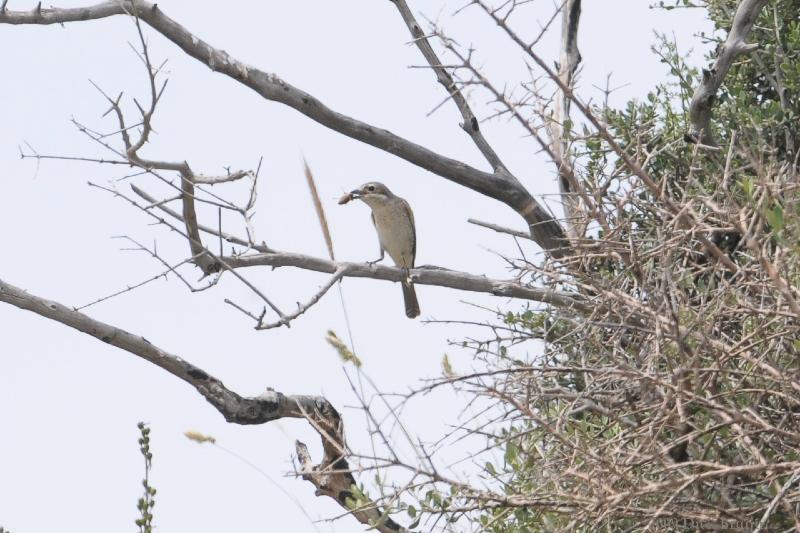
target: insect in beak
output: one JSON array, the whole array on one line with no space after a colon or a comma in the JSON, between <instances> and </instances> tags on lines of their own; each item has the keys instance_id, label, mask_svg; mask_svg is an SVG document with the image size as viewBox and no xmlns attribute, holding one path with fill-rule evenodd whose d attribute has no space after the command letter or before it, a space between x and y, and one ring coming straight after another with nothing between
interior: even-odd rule
<instances>
[{"instance_id":1,"label":"insect in beak","mask_svg":"<svg viewBox=\"0 0 800 533\"><path fill-rule=\"evenodd\" d=\"M346 204L352 200L357 199L361 197L361 190L354 190L348 193L347 193L340 198L338 202L341 205Z\"/></svg>"}]
</instances>

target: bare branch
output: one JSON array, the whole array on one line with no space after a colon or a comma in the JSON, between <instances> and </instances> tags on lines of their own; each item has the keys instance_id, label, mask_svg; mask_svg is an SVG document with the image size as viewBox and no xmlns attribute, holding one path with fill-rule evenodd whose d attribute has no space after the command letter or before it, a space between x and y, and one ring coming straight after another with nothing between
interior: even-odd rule
<instances>
[{"instance_id":1,"label":"bare branch","mask_svg":"<svg viewBox=\"0 0 800 533\"><path fill-rule=\"evenodd\" d=\"M422 285L434 285L468 291L489 293L498 296L518 298L556 305L567 308L586 311L592 308L578 295L564 291L558 291L530 286L511 280L498 280L479 275L451 270L445 268L428 266L412 269L410 273L415 283ZM260 245L252 247L262 253L255 254L227 256L218 259L229 269L256 266L282 267L287 266L308 270L333 274L340 270L344 271L342 277L356 277L401 282L406 279L405 271L399 268L376 264L339 262L296 253L279 251ZM156 207L178 220L183 221L182 215L163 204ZM247 245L246 241L228 234L222 234L223 239L236 244ZM149 202L153 202L154 198L137 187L132 186L133 191ZM199 230L220 237L220 232L216 229L199 224ZM119 193L115 193L121 197L126 198Z\"/></svg>"},{"instance_id":2,"label":"bare branch","mask_svg":"<svg viewBox=\"0 0 800 533\"><path fill-rule=\"evenodd\" d=\"M482 221L475 219L470 218L466 221L472 224L490 229L500 233L503 233L517 237L527 239L532 239L528 233L517 230L510 228L508 228L491 223Z\"/></svg>"},{"instance_id":3,"label":"bare branch","mask_svg":"<svg viewBox=\"0 0 800 533\"><path fill-rule=\"evenodd\" d=\"M0 12L0 24L49 24L93 20L132 13L177 45L190 56L205 64L214 71L224 74L255 91L266 99L282 103L297 110L317 122L339 133L386 151L445 178L502 202L518 212L527 222L535 241L545 250L555 257L562 257L567 250L562 227L530 194L517 180L476 169L464 163L436 153L429 149L398 136L393 133L339 113L329 108L313 96L289 84L275 74L268 73L232 58L227 52L213 47L164 14L158 5L142 0L110 0L93 6L77 8L59 8L43 9L39 12L11 11Z\"/></svg>"},{"instance_id":4,"label":"bare branch","mask_svg":"<svg viewBox=\"0 0 800 533\"><path fill-rule=\"evenodd\" d=\"M344 431L340 413L322 396L286 395L269 388L257 397L243 397L227 388L221 381L185 360L158 347L146 339L92 318L59 303L41 298L0 280L0 301L63 324L137 356L165 370L190 385L208 401L230 423L245 425L261 424L284 418L305 418L321 436L324 453L323 462L312 466L307 450L304 456L303 477L315 485L318 494L333 497L344 509L349 510L347 502L355 481L345 457ZM365 525L373 525L383 516L374 505L370 508L352 514ZM406 530L390 519L384 519L383 524L376 527L379 532L392 533ZM306 448L301 442L298 447Z\"/></svg>"},{"instance_id":5,"label":"bare branch","mask_svg":"<svg viewBox=\"0 0 800 533\"><path fill-rule=\"evenodd\" d=\"M218 228L214 228L200 224L198 224L198 230L221 238L228 242L266 253L272 251L269 247L263 244L253 244L243 239L225 232L221 232ZM163 201L159 201L135 185L131 184L131 188L136 194L151 203L145 209L150 209L156 207L174 218L183 222L183 216L166 206Z\"/></svg>"},{"instance_id":6,"label":"bare branch","mask_svg":"<svg viewBox=\"0 0 800 533\"><path fill-rule=\"evenodd\" d=\"M392 0L410 31L416 45L436 75L438 81L445 89L458 108L463 118L462 129L469 134L473 141L497 174L508 175L508 171L494 150L485 138L480 130L478 120L469 105L466 99L456 84L453 78L437 56L424 32L415 18L405 0Z\"/></svg>"},{"instance_id":7,"label":"bare branch","mask_svg":"<svg viewBox=\"0 0 800 533\"><path fill-rule=\"evenodd\" d=\"M73 308L77 311L81 311L89 307L108 300L125 293L130 292L138 288L161 278L168 279L168 274L172 273L192 292L203 290L209 286L196 288L183 277L177 270L181 266L191 262L193 258L187 258L172 266L167 262L156 252L155 248L152 250L143 245L131 237L127 236L122 236L118 238L122 238L128 240L136 246L132 251L143 251L160 262L166 269L153 276L150 277L145 280L126 287L108 295L96 299L86 304Z\"/></svg>"},{"instance_id":8,"label":"bare branch","mask_svg":"<svg viewBox=\"0 0 800 533\"><path fill-rule=\"evenodd\" d=\"M530 286L511 280L497 280L478 275L431 266L410 269L410 274L415 284L445 287L474 292L488 293L496 296L509 297L535 301L588 312L590 307L580 296L573 293ZM268 253L232 256L221 258L231 269L255 266L264 266L279 267L289 266L307 270L335 274L340 268L344 270L343 277L369 278L397 282L406 280L406 272L401 268L365 263L336 262L325 259L289 252L272 251Z\"/></svg>"},{"instance_id":9,"label":"bare branch","mask_svg":"<svg viewBox=\"0 0 800 533\"><path fill-rule=\"evenodd\" d=\"M271 329L285 325L287 325L293 320L297 318L304 313L314 305L327 293L329 289L344 277L347 273L349 266L345 265L334 272L333 276L311 297L307 303L298 305L297 311L282 316L278 321L268 324L263 324L261 319L255 328L259 329Z\"/></svg>"},{"instance_id":10,"label":"bare branch","mask_svg":"<svg viewBox=\"0 0 800 533\"><path fill-rule=\"evenodd\" d=\"M195 175L194 180L195 184L201 184L214 185L236 181L246 177L253 177L253 172L251 171L241 170L224 175L216 176Z\"/></svg>"},{"instance_id":11,"label":"bare branch","mask_svg":"<svg viewBox=\"0 0 800 533\"><path fill-rule=\"evenodd\" d=\"M568 237L575 242L584 236L583 214L578 191L580 185L574 174L571 160L568 125L570 118L570 110L571 98L563 91L559 91L555 104L554 112L549 121L549 126L554 162L558 163L559 187L566 217L566 228ZM562 23L561 46L558 76L564 86L573 87L574 77L581 59L577 43L579 22L581 11L581 0L566 0L562 7Z\"/></svg>"},{"instance_id":12,"label":"bare branch","mask_svg":"<svg viewBox=\"0 0 800 533\"><path fill-rule=\"evenodd\" d=\"M734 16L731 29L725 42L720 48L716 59L710 70L703 70L703 79L695 91L690 104L689 117L691 125L691 131L687 132L684 137L687 142L709 145L716 145L710 130L712 111L716 94L733 62L740 54L753 51L757 48L759 44L747 44L746 39L756 19L768 0L741 0Z\"/></svg>"}]
</instances>

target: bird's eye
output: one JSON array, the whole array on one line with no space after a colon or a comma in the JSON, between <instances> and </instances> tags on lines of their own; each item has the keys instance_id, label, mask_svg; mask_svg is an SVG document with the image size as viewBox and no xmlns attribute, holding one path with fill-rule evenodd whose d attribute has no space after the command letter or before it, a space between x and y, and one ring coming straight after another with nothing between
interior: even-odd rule
<instances>
[{"instance_id":1,"label":"bird's eye","mask_svg":"<svg viewBox=\"0 0 800 533\"><path fill-rule=\"evenodd\" d=\"M375 186L373 185L369 185L371 186L367 186L369 187L367 188L369 192L374 192L375 190Z\"/></svg>"}]
</instances>

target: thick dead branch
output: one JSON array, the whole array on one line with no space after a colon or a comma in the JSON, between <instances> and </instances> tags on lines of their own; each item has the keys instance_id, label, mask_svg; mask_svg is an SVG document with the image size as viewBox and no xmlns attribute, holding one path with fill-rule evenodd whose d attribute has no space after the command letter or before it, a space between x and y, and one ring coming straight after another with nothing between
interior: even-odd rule
<instances>
[{"instance_id":1,"label":"thick dead branch","mask_svg":"<svg viewBox=\"0 0 800 533\"><path fill-rule=\"evenodd\" d=\"M575 177L571 160L567 125L570 118L570 97L560 90L555 100L555 108L549 124L554 160L558 165L559 187L566 217L566 229L568 237L573 241L582 238L584 231L582 227L583 214L578 191L579 183ZM558 76L565 86L572 88L576 71L581 60L577 42L582 0L567 0L562 7L562 23L561 46Z\"/></svg>"},{"instance_id":2,"label":"thick dead branch","mask_svg":"<svg viewBox=\"0 0 800 533\"><path fill-rule=\"evenodd\" d=\"M311 95L291 85L276 75L253 67L231 57L227 52L213 47L164 14L158 5L141 0L112 0L91 6L78 8L55 8L30 11L0 11L0 24L52 24L100 19L118 15L133 14L178 46L190 56L205 64L214 71L224 74L255 91L266 99L284 104L295 109L319 123L337 132L393 154L429 171L504 203L520 214L526 221L536 242L555 257L563 256L567 246L561 226L531 195L524 187L515 180L474 168L462 162L436 153L429 149L398 136L393 133L334 111Z\"/></svg>"},{"instance_id":3,"label":"thick dead branch","mask_svg":"<svg viewBox=\"0 0 800 533\"><path fill-rule=\"evenodd\" d=\"M716 60L710 70L703 70L701 83L696 89L690 104L689 117L691 125L691 129L684 137L687 142L709 145L715 145L710 129L711 125L711 117L716 94L733 62L740 54L758 49L758 44L748 44L746 40L751 28L768 0L741 0L734 16L731 29L726 40L719 50Z\"/></svg>"},{"instance_id":4,"label":"thick dead branch","mask_svg":"<svg viewBox=\"0 0 800 533\"><path fill-rule=\"evenodd\" d=\"M304 444L297 442L298 455L301 459L303 478L315 484L317 495L331 496L345 509L349 511L347 500L355 483L345 456L346 450L343 425L340 414L323 396L286 395L269 388L257 397L244 397L230 390L218 379L181 358L158 347L143 337L99 321L59 303L41 298L0 280L0 301L63 324L137 356L165 370L190 385L231 423L246 425L262 424L283 418L302 418L308 420L321 437L324 453L323 462L314 466ZM367 525L377 525L375 530L387 533L406 531L372 505L352 513L358 520Z\"/></svg>"},{"instance_id":5,"label":"thick dead branch","mask_svg":"<svg viewBox=\"0 0 800 533\"><path fill-rule=\"evenodd\" d=\"M150 92L150 104L146 110L134 99L135 103L141 114L141 129L138 139L132 138L120 104L121 96L112 99L99 86L95 86L107 100L118 121L119 131L124 147L124 152L116 152L124 155L130 165L140 168L148 172L155 170L177 171L181 178L181 196L183 208L183 217L194 263L207 275L219 271L221 265L210 256L204 248L198 227L195 203L195 189L196 177L187 161L178 162L158 161L143 158L139 152L149 141L152 131L152 120L161 96L166 85L166 81L159 90L156 81L158 70L151 65L148 47L141 29L139 18L134 18L140 40L141 48L140 58L146 67ZM208 184L222 183L250 175L245 171L239 171L224 177L204 177L203 181Z\"/></svg>"}]
</instances>

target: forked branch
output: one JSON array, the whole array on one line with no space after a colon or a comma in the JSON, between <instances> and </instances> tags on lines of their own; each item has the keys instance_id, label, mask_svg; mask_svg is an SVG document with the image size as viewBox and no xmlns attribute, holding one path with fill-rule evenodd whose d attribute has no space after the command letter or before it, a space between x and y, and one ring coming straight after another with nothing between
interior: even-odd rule
<instances>
[{"instance_id":1,"label":"forked branch","mask_svg":"<svg viewBox=\"0 0 800 533\"><path fill-rule=\"evenodd\" d=\"M415 283L421 285L430 285L474 292L481 292L499 296L535 301L584 312L592 310L592 305L580 296L574 293L526 285L515 280L498 280L479 275L438 267L426 266L412 269L410 273ZM259 266L282 267L292 267L329 274L342 278L347 277L368 278L402 283L407 274L403 269L378 264L341 262L297 253L275 250L263 245L253 245L252 249L260 253L226 256L218 258L229 269L234 270L239 268ZM220 237L235 244L246 245L246 241L208 226L198 225L200 231ZM154 206L176 220L183 222L183 215L163 204ZM152 205L156 199L138 187L132 186L133 191ZM143 208L121 193L114 193L136 206ZM320 295L329 289L333 279L321 289Z\"/></svg>"},{"instance_id":2,"label":"forked branch","mask_svg":"<svg viewBox=\"0 0 800 533\"><path fill-rule=\"evenodd\" d=\"M256 397L244 397L229 389L218 379L187 361L158 347L143 337L94 319L59 303L41 298L0 280L0 301L63 324L137 356L163 369L190 385L208 401L230 423L245 425L263 424L284 418L302 418L308 420L321 437L324 454L322 463L313 465L304 443L297 442L297 451L300 458L303 478L315 484L317 494L332 497L347 511L351 511L347 503L355 481L346 458L346 446L341 416L326 398L320 396L286 395L270 388ZM403 527L381 513L377 506L367 505L351 512L361 523L372 526L379 532L394 533L405 531Z\"/></svg>"},{"instance_id":3,"label":"forked branch","mask_svg":"<svg viewBox=\"0 0 800 533\"><path fill-rule=\"evenodd\" d=\"M190 56L205 64L214 71L219 72L250 88L268 100L275 101L291 107L332 130L395 155L431 172L504 203L521 215L527 222L534 240L545 250L555 257L563 256L566 250L563 228L531 195L522 185L503 176L477 169L457 160L444 156L386 130L336 112L311 95L291 85L276 75L266 72L237 60L224 51L216 48L194 35L166 14L155 4L142 0L110 0L93 6L77 8L44 8L32 11L0 11L0 24L33 24L42 25L100 19L118 15L133 14L178 46Z\"/></svg>"},{"instance_id":4,"label":"forked branch","mask_svg":"<svg viewBox=\"0 0 800 533\"><path fill-rule=\"evenodd\" d=\"M758 44L749 44L745 41L755 21L768 0L741 0L734 16L731 29L725 41L719 50L713 65L709 70L704 69L702 73L702 81L695 91L690 104L689 117L691 129L684 137L687 142L714 145L714 140L710 130L712 112L717 92L734 61L741 54L752 51L758 48Z\"/></svg>"},{"instance_id":5,"label":"forked branch","mask_svg":"<svg viewBox=\"0 0 800 533\"><path fill-rule=\"evenodd\" d=\"M458 87L449 71L441 62L431 45L427 36L417 21L405 0L392 0L410 31L416 45L436 75L437 79L447 92L449 97L456 105L463 119L461 126L470 137L497 174L502 175L507 175L508 171L495 151L485 138L480 128L478 120L461 91Z\"/></svg>"}]
</instances>

